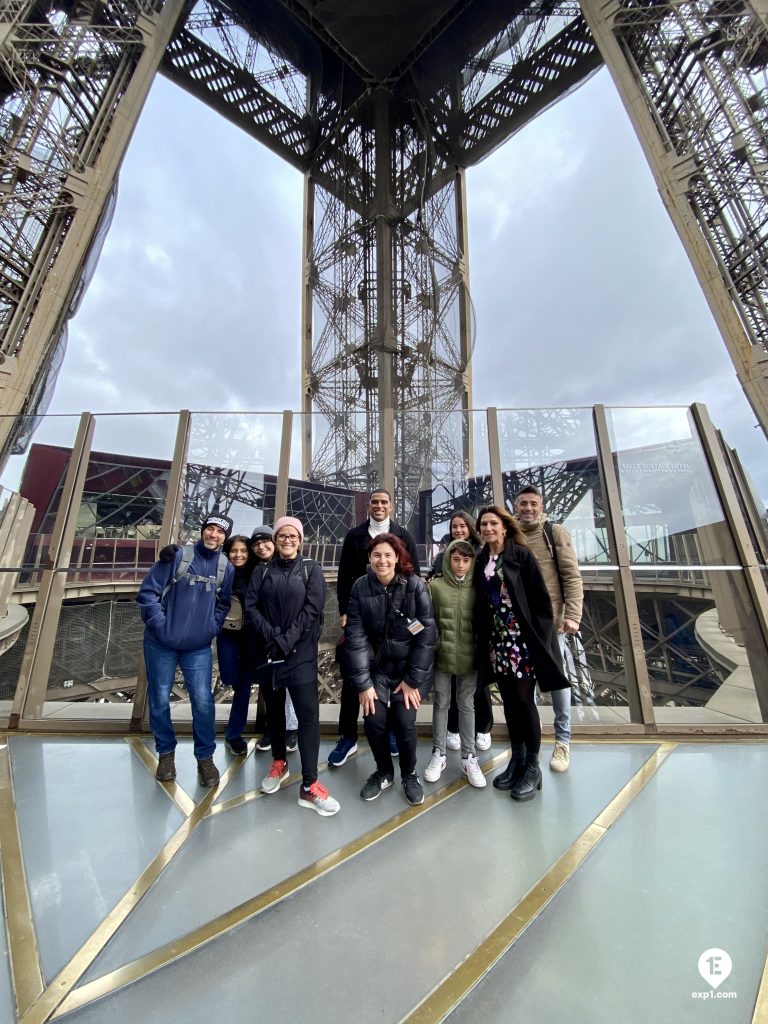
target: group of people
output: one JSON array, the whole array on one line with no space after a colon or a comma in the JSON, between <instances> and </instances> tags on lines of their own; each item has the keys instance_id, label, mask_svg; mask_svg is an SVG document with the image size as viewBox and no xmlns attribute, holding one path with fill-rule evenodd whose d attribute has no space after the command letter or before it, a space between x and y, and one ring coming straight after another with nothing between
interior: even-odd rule
<instances>
[{"instance_id":1,"label":"group of people","mask_svg":"<svg viewBox=\"0 0 768 1024\"><path fill-rule=\"evenodd\" d=\"M528 486L517 496L514 515L494 505L480 510L476 524L466 512L457 512L450 521L450 542L423 581L413 537L392 519L392 498L385 489L370 496L367 520L349 531L343 544L336 592L342 633L337 652L342 679L338 742L327 759L330 769L340 769L357 749L359 710L376 767L360 791L363 800L373 800L394 783L396 757L406 801L421 804L425 793L417 769L416 711L433 688L433 748L423 779L436 783L446 766L447 750L460 750L461 768L473 788L487 785L476 751L490 748L493 719L489 688L495 685L501 697L511 748L510 762L492 783L519 801L531 800L541 788L541 730L535 691L552 692L555 714L555 746L550 765L553 771L567 771L570 757L570 684L564 673L565 634L579 629L583 593L578 563L566 529L548 523L537 488ZM198 544L165 549L144 580L137 599L146 628L144 641L150 720L158 756L157 779L166 783L175 779L175 737L170 714L170 696L178 665L190 695L195 756L201 785L217 786L211 643L216 637L220 676L234 691L224 742L236 757L248 752L244 736L252 686L259 685L259 717L266 723L260 749L271 748L272 763L259 788L266 794L276 793L288 774L287 753L298 746L302 775L297 802L324 816L336 814L340 805L318 779L319 738L318 648L327 588L321 566L302 556L303 523L291 516L257 528L250 539L233 533L230 517L214 513L204 519Z\"/></svg>"}]
</instances>

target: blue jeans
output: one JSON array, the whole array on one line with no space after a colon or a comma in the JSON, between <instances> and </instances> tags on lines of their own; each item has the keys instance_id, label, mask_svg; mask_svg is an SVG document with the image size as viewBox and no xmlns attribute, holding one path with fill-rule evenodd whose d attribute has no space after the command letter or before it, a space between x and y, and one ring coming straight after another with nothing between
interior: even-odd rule
<instances>
[{"instance_id":1,"label":"blue jeans","mask_svg":"<svg viewBox=\"0 0 768 1024\"><path fill-rule=\"evenodd\" d=\"M252 672L248 663L248 654L241 631L228 632L223 630L217 638L217 650L220 676L222 681L233 688L233 694L230 713L225 735L228 741L242 736L247 722L252 685Z\"/></svg>"},{"instance_id":2,"label":"blue jeans","mask_svg":"<svg viewBox=\"0 0 768 1024\"><path fill-rule=\"evenodd\" d=\"M571 734L571 687L564 689L556 690L551 692L554 717L554 725L555 741L569 745ZM565 652L566 646L566 634L559 632L558 637L559 645L566 675L568 674Z\"/></svg>"},{"instance_id":3,"label":"blue jeans","mask_svg":"<svg viewBox=\"0 0 768 1024\"><path fill-rule=\"evenodd\" d=\"M210 643L204 647L191 651L182 651L169 648L160 643L145 629L144 642L144 652L147 675L150 722L158 755L175 751L176 739L170 712L170 696L177 666L181 669L192 708L194 751L195 757L199 760L211 757L215 750L215 707L212 692L212 655Z\"/></svg>"}]
</instances>

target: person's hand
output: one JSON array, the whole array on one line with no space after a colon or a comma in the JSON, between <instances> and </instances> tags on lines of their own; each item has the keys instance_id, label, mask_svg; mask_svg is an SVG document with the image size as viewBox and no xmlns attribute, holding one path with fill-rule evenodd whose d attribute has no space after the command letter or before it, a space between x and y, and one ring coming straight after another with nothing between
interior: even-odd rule
<instances>
[{"instance_id":1,"label":"person's hand","mask_svg":"<svg viewBox=\"0 0 768 1024\"><path fill-rule=\"evenodd\" d=\"M175 544L170 544L163 547L159 552L159 561L173 561L174 557L180 546Z\"/></svg>"},{"instance_id":2,"label":"person's hand","mask_svg":"<svg viewBox=\"0 0 768 1024\"><path fill-rule=\"evenodd\" d=\"M403 680L393 692L397 693L401 692L403 694L405 709L411 708L416 709L421 705L421 696L419 690L410 686Z\"/></svg>"},{"instance_id":3,"label":"person's hand","mask_svg":"<svg viewBox=\"0 0 768 1024\"><path fill-rule=\"evenodd\" d=\"M347 621L347 615L345 614L340 616L339 623L340 623L340 627L342 630L345 628Z\"/></svg>"},{"instance_id":4,"label":"person's hand","mask_svg":"<svg viewBox=\"0 0 768 1024\"><path fill-rule=\"evenodd\" d=\"M359 701L364 717L374 713L375 709L375 703L378 698L375 690L373 686L372 686L359 694Z\"/></svg>"},{"instance_id":5,"label":"person's hand","mask_svg":"<svg viewBox=\"0 0 768 1024\"><path fill-rule=\"evenodd\" d=\"M577 633L579 630L579 623L571 619L565 618L564 623L563 631L566 633Z\"/></svg>"}]
</instances>

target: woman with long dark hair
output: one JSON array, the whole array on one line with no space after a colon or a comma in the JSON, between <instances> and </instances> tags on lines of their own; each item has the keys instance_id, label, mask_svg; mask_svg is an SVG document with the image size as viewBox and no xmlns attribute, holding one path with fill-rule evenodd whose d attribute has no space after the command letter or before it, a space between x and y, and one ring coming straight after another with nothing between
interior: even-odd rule
<instances>
[{"instance_id":1,"label":"woman with long dark hair","mask_svg":"<svg viewBox=\"0 0 768 1024\"><path fill-rule=\"evenodd\" d=\"M352 587L344 634L350 680L358 691L366 733L376 764L376 770L361 789L361 798L371 801L394 782L394 769L389 737L390 730L396 736L402 782L406 798L410 804L421 804L425 798L416 770L416 712L432 685L436 629L432 607L425 584L414 572L413 564L402 541L390 532L373 538L368 549L370 563L365 576L359 578Z\"/></svg>"},{"instance_id":2,"label":"woman with long dark hair","mask_svg":"<svg viewBox=\"0 0 768 1024\"><path fill-rule=\"evenodd\" d=\"M255 680L255 652L253 642L253 633L246 623L244 613L246 592L257 560L251 550L249 538L242 535L233 535L223 544L223 549L234 569L234 578L230 611L216 640L220 679L234 690L229 718L225 733L225 743L230 752L238 757L247 754L247 745L243 737L248 711L252 686Z\"/></svg>"},{"instance_id":3,"label":"woman with long dark hair","mask_svg":"<svg viewBox=\"0 0 768 1024\"><path fill-rule=\"evenodd\" d=\"M476 606L475 613L480 680L482 685L497 684L501 696L511 745L511 759L506 769L492 781L495 788L509 791L512 798L519 801L532 800L541 788L542 778L538 762L541 743L541 727L534 694L537 681L541 690L547 692L568 687L568 680L563 674L551 602L539 565L525 543L524 535L507 511L497 506L481 509L477 522L483 546L475 567Z\"/></svg>"}]
</instances>

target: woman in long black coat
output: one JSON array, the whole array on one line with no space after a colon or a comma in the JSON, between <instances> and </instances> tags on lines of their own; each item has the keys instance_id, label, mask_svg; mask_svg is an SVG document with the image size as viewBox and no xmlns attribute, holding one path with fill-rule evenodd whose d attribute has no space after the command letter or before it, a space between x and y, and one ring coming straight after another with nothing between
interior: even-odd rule
<instances>
[{"instance_id":1,"label":"woman in long black coat","mask_svg":"<svg viewBox=\"0 0 768 1024\"><path fill-rule=\"evenodd\" d=\"M484 546L477 559L474 578L476 597L475 623L477 636L479 685L497 684L501 696L511 744L512 756L507 768L492 781L496 789L509 790L512 798L519 801L532 799L541 788L542 778L538 762L541 743L541 726L534 693L537 681L541 690L547 692L568 687L569 683L563 672L551 602L538 562L527 546L523 534L508 512L495 505L481 510L476 523Z\"/></svg>"},{"instance_id":2,"label":"woman in long black coat","mask_svg":"<svg viewBox=\"0 0 768 1024\"><path fill-rule=\"evenodd\" d=\"M344 634L349 676L359 695L366 733L377 767L360 792L364 800L373 800L394 782L394 770L388 732L393 731L397 741L402 782L407 800L412 804L421 804L425 798L416 770L416 711L432 685L436 629L433 610L425 584L416 574L404 544L396 535L385 533L374 538L368 548L370 563L366 575L356 580L352 588Z\"/></svg>"}]
</instances>

